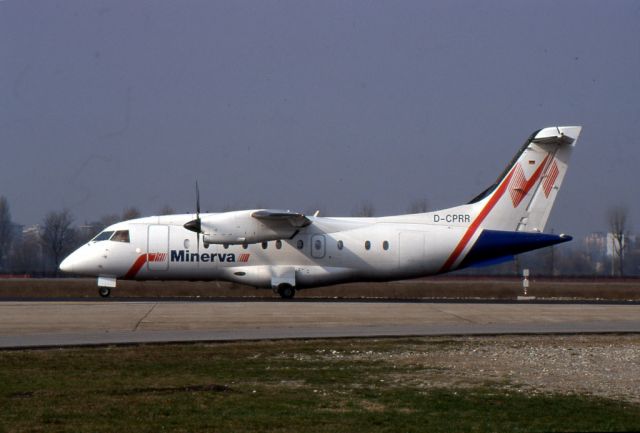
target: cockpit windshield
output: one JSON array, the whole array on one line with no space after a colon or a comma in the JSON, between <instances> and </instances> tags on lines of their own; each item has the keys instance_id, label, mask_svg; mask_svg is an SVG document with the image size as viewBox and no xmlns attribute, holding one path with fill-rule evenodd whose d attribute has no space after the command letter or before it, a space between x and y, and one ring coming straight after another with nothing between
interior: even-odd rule
<instances>
[{"instance_id":1,"label":"cockpit windshield","mask_svg":"<svg viewBox=\"0 0 640 433\"><path fill-rule=\"evenodd\" d=\"M130 243L129 232L128 230L120 230L115 232L115 233L111 239L111 241L121 242L126 243Z\"/></svg>"},{"instance_id":2,"label":"cockpit windshield","mask_svg":"<svg viewBox=\"0 0 640 433\"><path fill-rule=\"evenodd\" d=\"M129 230L119 230L117 231L104 231L100 233L91 240L94 242L109 240L116 242L130 243Z\"/></svg>"},{"instance_id":3,"label":"cockpit windshield","mask_svg":"<svg viewBox=\"0 0 640 433\"><path fill-rule=\"evenodd\" d=\"M101 241L110 239L114 232L112 231L104 231L100 233L97 236L92 239L93 242Z\"/></svg>"}]
</instances>

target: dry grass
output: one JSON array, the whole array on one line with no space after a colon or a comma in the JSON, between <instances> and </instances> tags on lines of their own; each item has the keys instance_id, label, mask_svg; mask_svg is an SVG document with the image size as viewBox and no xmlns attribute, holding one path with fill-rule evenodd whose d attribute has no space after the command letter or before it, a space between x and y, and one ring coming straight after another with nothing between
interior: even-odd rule
<instances>
[{"instance_id":1,"label":"dry grass","mask_svg":"<svg viewBox=\"0 0 640 433\"><path fill-rule=\"evenodd\" d=\"M639 431L640 425L640 406L627 397L638 396L636 358L639 345L638 337L605 336L596 338L544 336L532 340L527 337L482 337L271 341L175 345L155 345L47 350L0 351L0 432L222 432L433 432ZM611 351L630 379L626 394L601 393L618 370L603 376L601 358ZM530 365L536 369L521 371L520 363L532 350L539 355ZM546 380L545 369L550 369L553 381ZM552 348L552 359L545 355ZM490 361L499 354L499 362Z\"/></svg>"},{"instance_id":2,"label":"dry grass","mask_svg":"<svg viewBox=\"0 0 640 433\"><path fill-rule=\"evenodd\" d=\"M436 277L431 278L385 283L360 283L344 284L299 291L296 296L302 298L344 298L435 299L442 298L457 299L513 299L522 294L521 280L514 278ZM219 282L148 281L144 282L128 281L119 281L118 286L113 292L114 296L123 297L250 297L265 298L278 297L270 291L231 283ZM640 300L640 279L532 279L529 294L540 298L559 299ZM97 291L95 279L75 278L62 279L0 279L0 297L97 297Z\"/></svg>"}]
</instances>

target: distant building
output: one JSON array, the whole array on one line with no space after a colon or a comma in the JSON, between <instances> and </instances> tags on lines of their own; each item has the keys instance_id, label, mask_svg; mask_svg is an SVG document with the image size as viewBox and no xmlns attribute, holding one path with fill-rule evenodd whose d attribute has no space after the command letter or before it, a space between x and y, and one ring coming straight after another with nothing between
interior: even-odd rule
<instances>
[{"instance_id":1,"label":"distant building","mask_svg":"<svg viewBox=\"0 0 640 433\"><path fill-rule=\"evenodd\" d=\"M587 235L584 239L584 244L588 251L595 251L604 252L606 248L607 240L607 234L600 232L594 232Z\"/></svg>"},{"instance_id":2,"label":"distant building","mask_svg":"<svg viewBox=\"0 0 640 433\"><path fill-rule=\"evenodd\" d=\"M41 228L39 224L36 224L31 226L25 227L23 225L22 232L22 236L23 238L32 237L39 237L41 232Z\"/></svg>"}]
</instances>

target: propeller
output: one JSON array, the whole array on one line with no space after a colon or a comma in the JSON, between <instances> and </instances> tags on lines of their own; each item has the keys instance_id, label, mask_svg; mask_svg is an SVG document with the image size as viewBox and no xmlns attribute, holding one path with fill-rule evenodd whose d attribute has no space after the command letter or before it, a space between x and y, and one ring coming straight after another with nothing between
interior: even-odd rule
<instances>
[{"instance_id":1,"label":"propeller","mask_svg":"<svg viewBox=\"0 0 640 433\"><path fill-rule=\"evenodd\" d=\"M184 228L193 232L197 233L197 251L199 255L200 235L202 232L201 220L200 215L200 203L198 182L196 180L196 219L189 221L183 225Z\"/></svg>"}]
</instances>

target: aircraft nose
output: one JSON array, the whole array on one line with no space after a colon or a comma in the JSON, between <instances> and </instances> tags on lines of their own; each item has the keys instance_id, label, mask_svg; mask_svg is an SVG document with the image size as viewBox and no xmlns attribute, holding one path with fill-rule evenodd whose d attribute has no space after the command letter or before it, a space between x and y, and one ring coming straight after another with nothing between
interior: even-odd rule
<instances>
[{"instance_id":1,"label":"aircraft nose","mask_svg":"<svg viewBox=\"0 0 640 433\"><path fill-rule=\"evenodd\" d=\"M61 272L79 274L83 271L87 264L87 254L88 252L86 247L82 247L68 255L59 265L59 268Z\"/></svg>"},{"instance_id":2,"label":"aircraft nose","mask_svg":"<svg viewBox=\"0 0 640 433\"><path fill-rule=\"evenodd\" d=\"M102 266L105 262L104 252L99 249L93 248L92 245L87 244L74 251L59 264L60 271L77 275L93 276L102 271Z\"/></svg>"},{"instance_id":3,"label":"aircraft nose","mask_svg":"<svg viewBox=\"0 0 640 433\"><path fill-rule=\"evenodd\" d=\"M73 258L73 254L72 254L67 257L60 263L59 268L62 272L71 273L73 272L75 259Z\"/></svg>"}]
</instances>

